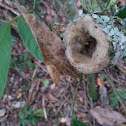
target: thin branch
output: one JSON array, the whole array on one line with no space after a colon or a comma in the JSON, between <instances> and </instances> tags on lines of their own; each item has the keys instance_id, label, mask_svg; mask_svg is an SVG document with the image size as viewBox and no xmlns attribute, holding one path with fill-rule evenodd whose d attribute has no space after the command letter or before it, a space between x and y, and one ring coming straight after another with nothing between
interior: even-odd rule
<instances>
[{"instance_id":1,"label":"thin branch","mask_svg":"<svg viewBox=\"0 0 126 126\"><path fill-rule=\"evenodd\" d=\"M10 11L16 15L17 15L17 16L21 14L11 8L1 3L0 4L1 7L6 9Z\"/></svg>"},{"instance_id":2,"label":"thin branch","mask_svg":"<svg viewBox=\"0 0 126 126\"><path fill-rule=\"evenodd\" d=\"M114 93L118 99L121 105L125 112L126 114L126 108L122 100L117 91L113 82L110 77L109 77L105 71L103 71L104 74L106 78L109 82L109 83L111 86L114 92Z\"/></svg>"},{"instance_id":3,"label":"thin branch","mask_svg":"<svg viewBox=\"0 0 126 126\"><path fill-rule=\"evenodd\" d=\"M79 82L78 82L76 90L74 94L72 107L72 114L74 118L76 118L75 114L74 109L75 102L78 89L82 81L82 74L81 72L80 77Z\"/></svg>"},{"instance_id":4,"label":"thin branch","mask_svg":"<svg viewBox=\"0 0 126 126\"><path fill-rule=\"evenodd\" d=\"M6 23L7 23L7 21L0 19L1 22Z\"/></svg>"},{"instance_id":5,"label":"thin branch","mask_svg":"<svg viewBox=\"0 0 126 126\"><path fill-rule=\"evenodd\" d=\"M124 66L122 65L124 64L118 63L116 65L121 72L126 75L126 67Z\"/></svg>"},{"instance_id":6,"label":"thin branch","mask_svg":"<svg viewBox=\"0 0 126 126\"><path fill-rule=\"evenodd\" d=\"M44 95L42 101L44 116L46 121L48 120L46 111L45 106L45 100Z\"/></svg>"},{"instance_id":7,"label":"thin branch","mask_svg":"<svg viewBox=\"0 0 126 126\"><path fill-rule=\"evenodd\" d=\"M34 0L33 6L33 10L34 8L35 10L36 0Z\"/></svg>"}]
</instances>

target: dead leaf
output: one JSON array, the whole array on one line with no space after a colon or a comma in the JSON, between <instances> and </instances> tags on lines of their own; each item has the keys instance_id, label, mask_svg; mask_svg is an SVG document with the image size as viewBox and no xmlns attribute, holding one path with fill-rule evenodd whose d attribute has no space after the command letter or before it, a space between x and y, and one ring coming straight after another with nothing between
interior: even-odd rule
<instances>
[{"instance_id":1,"label":"dead leaf","mask_svg":"<svg viewBox=\"0 0 126 126\"><path fill-rule=\"evenodd\" d=\"M58 99L54 96L51 94L49 93L47 94L48 100L56 102L54 101L58 101Z\"/></svg>"},{"instance_id":2,"label":"dead leaf","mask_svg":"<svg viewBox=\"0 0 126 126\"><path fill-rule=\"evenodd\" d=\"M111 109L105 108L101 108L100 106L96 106L96 107L91 109L90 112L92 116L96 119L99 124L103 125L104 124L112 126L118 126L125 122L126 122L126 118L121 114L120 113L115 111Z\"/></svg>"},{"instance_id":3,"label":"dead leaf","mask_svg":"<svg viewBox=\"0 0 126 126\"><path fill-rule=\"evenodd\" d=\"M101 77L97 78L97 83L100 87L104 87L104 84L101 78L99 78Z\"/></svg>"},{"instance_id":4,"label":"dead leaf","mask_svg":"<svg viewBox=\"0 0 126 126\"><path fill-rule=\"evenodd\" d=\"M18 99L22 97L22 93L18 93L17 98Z\"/></svg>"},{"instance_id":5,"label":"dead leaf","mask_svg":"<svg viewBox=\"0 0 126 126\"><path fill-rule=\"evenodd\" d=\"M109 105L109 99L108 101L107 91L106 87L100 87L99 89L100 99L102 103L102 107L104 107L108 105Z\"/></svg>"},{"instance_id":6,"label":"dead leaf","mask_svg":"<svg viewBox=\"0 0 126 126\"><path fill-rule=\"evenodd\" d=\"M28 105L32 104L35 100L38 92L38 88L40 83L40 79L39 81L37 80L32 80L31 86L28 93Z\"/></svg>"},{"instance_id":7,"label":"dead leaf","mask_svg":"<svg viewBox=\"0 0 126 126\"><path fill-rule=\"evenodd\" d=\"M7 119L8 115L7 113L5 116L0 118L0 122L3 122Z\"/></svg>"},{"instance_id":8,"label":"dead leaf","mask_svg":"<svg viewBox=\"0 0 126 126\"><path fill-rule=\"evenodd\" d=\"M52 65L48 65L46 66L50 76L51 76L52 79L55 84L59 84L58 83L60 79L60 75L59 71L57 71L56 67Z\"/></svg>"},{"instance_id":9,"label":"dead leaf","mask_svg":"<svg viewBox=\"0 0 126 126\"><path fill-rule=\"evenodd\" d=\"M21 5L17 5L17 9L18 8L25 19L31 30L34 37L35 37L36 41L39 46L44 59L45 65L48 66L53 66L53 68L57 71L53 73L52 72L50 73L55 75L50 75L55 82L56 79L56 84L59 78L58 72L62 75L69 75L74 77L78 77L78 73L77 72L69 62L66 56L65 55L65 49L64 45L59 37L55 34L47 27L45 23L39 21L34 14L29 14L27 10L22 6Z\"/></svg>"}]
</instances>

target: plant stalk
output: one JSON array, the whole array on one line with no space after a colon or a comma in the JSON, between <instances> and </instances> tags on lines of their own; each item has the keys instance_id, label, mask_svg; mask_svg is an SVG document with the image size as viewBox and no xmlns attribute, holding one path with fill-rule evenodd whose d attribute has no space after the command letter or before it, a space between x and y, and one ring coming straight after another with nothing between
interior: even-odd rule
<instances>
[{"instance_id":1,"label":"plant stalk","mask_svg":"<svg viewBox=\"0 0 126 126\"><path fill-rule=\"evenodd\" d=\"M104 74L106 78L109 82L109 83L111 86L114 92L120 103L126 114L126 108L122 100L117 91L113 82L110 77L109 77L105 71L103 71Z\"/></svg>"},{"instance_id":2,"label":"plant stalk","mask_svg":"<svg viewBox=\"0 0 126 126\"><path fill-rule=\"evenodd\" d=\"M73 118L77 119L76 118L74 110L75 103L77 92L82 81L82 74L81 72L80 77L79 82L78 82L76 90L74 94L72 106L72 114Z\"/></svg>"}]
</instances>

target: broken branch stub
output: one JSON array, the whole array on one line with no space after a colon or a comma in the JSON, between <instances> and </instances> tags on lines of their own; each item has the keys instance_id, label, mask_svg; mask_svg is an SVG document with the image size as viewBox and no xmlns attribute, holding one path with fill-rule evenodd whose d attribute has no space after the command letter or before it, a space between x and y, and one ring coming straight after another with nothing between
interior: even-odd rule
<instances>
[{"instance_id":1,"label":"broken branch stub","mask_svg":"<svg viewBox=\"0 0 126 126\"><path fill-rule=\"evenodd\" d=\"M102 15L97 13L98 14L87 14L82 17L79 17L76 21L69 23L64 34L65 39L67 48L66 50L66 54L71 64L78 70L86 74L95 73L103 69L109 65L109 64L113 64L114 65L122 58L126 56L126 37L123 30L124 28L124 24L120 18L113 16Z\"/></svg>"},{"instance_id":2,"label":"broken branch stub","mask_svg":"<svg viewBox=\"0 0 126 126\"><path fill-rule=\"evenodd\" d=\"M17 9L18 8L25 19L26 22L30 28L33 35L34 36L43 56L44 62L47 67L49 73L53 81L53 82L57 84L59 81L60 75L69 75L73 77L78 77L78 75L77 71L69 62L66 56L65 55L65 48L63 43L59 37L55 34L47 27L45 23L39 21L34 14L29 14L26 9L22 6L21 5L17 5Z\"/></svg>"},{"instance_id":3,"label":"broken branch stub","mask_svg":"<svg viewBox=\"0 0 126 126\"><path fill-rule=\"evenodd\" d=\"M66 50L67 59L68 58L70 62L76 69L85 74L95 73L99 71L108 66L109 62L110 62L109 53L109 41L111 41L111 39L108 35L103 32L102 27L94 21L92 17L90 15L86 15L82 18L78 18L76 21L69 23L64 34L66 45L67 49Z\"/></svg>"}]
</instances>

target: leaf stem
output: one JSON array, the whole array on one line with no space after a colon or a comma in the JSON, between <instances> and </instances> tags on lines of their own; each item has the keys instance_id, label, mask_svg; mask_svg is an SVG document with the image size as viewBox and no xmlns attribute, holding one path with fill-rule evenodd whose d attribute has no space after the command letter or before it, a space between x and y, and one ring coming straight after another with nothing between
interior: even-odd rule
<instances>
[{"instance_id":1,"label":"leaf stem","mask_svg":"<svg viewBox=\"0 0 126 126\"><path fill-rule=\"evenodd\" d=\"M82 74L81 72L80 77L79 82L78 82L76 90L74 94L72 106L72 114L73 118L76 118L75 114L74 109L75 102L78 89L82 81Z\"/></svg>"},{"instance_id":2,"label":"leaf stem","mask_svg":"<svg viewBox=\"0 0 126 126\"><path fill-rule=\"evenodd\" d=\"M33 7L34 10L35 8L35 6L36 0L34 0Z\"/></svg>"},{"instance_id":3,"label":"leaf stem","mask_svg":"<svg viewBox=\"0 0 126 126\"><path fill-rule=\"evenodd\" d=\"M104 74L106 78L109 82L109 83L111 86L114 92L114 93L118 99L121 105L125 112L126 114L126 108L122 100L117 91L113 82L110 77L109 77L105 71L103 71Z\"/></svg>"},{"instance_id":4,"label":"leaf stem","mask_svg":"<svg viewBox=\"0 0 126 126\"><path fill-rule=\"evenodd\" d=\"M7 22L10 23L11 23L15 21L16 19L17 21L17 17L18 18L22 15L19 15L17 16L11 20Z\"/></svg>"}]
</instances>

